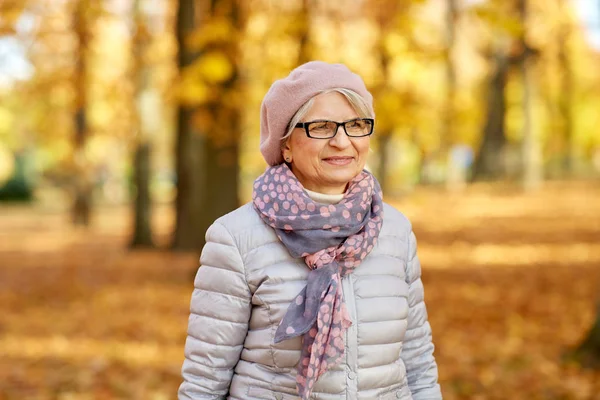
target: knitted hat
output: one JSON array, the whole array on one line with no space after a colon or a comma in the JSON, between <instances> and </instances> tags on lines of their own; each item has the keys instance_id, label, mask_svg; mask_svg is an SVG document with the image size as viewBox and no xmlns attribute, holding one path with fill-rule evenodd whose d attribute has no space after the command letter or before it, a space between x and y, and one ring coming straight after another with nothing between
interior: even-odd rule
<instances>
[{"instance_id":1,"label":"knitted hat","mask_svg":"<svg viewBox=\"0 0 600 400\"><path fill-rule=\"evenodd\" d=\"M272 166L284 163L281 148L281 139L285 134L290 121L299 108L311 98L323 91L335 88L344 88L352 90L361 96L373 111L372 96L367 89L361 77L353 73L344 64L331 64L320 61L311 61L300 66L293 70L286 78L275 81L263 99L261 110L260 150L267 163Z\"/></svg>"}]
</instances>

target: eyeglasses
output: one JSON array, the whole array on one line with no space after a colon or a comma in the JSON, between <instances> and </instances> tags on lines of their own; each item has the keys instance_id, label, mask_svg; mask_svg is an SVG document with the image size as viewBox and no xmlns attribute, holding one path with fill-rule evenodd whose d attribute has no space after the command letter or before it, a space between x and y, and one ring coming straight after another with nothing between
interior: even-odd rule
<instances>
[{"instance_id":1,"label":"eyeglasses","mask_svg":"<svg viewBox=\"0 0 600 400\"><path fill-rule=\"evenodd\" d=\"M320 120L298 123L294 126L297 128L304 128L307 136L311 138L320 139L329 139L335 137L340 126L343 126L346 135L350 137L362 137L371 135L373 133L374 123L374 119L368 118L358 118L342 122L338 122L325 120Z\"/></svg>"}]
</instances>

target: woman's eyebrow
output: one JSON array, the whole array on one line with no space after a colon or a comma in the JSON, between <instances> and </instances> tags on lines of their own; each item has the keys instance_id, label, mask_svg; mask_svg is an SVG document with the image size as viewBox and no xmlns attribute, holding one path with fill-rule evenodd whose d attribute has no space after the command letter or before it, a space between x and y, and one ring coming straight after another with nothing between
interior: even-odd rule
<instances>
[{"instance_id":1,"label":"woman's eyebrow","mask_svg":"<svg viewBox=\"0 0 600 400\"><path fill-rule=\"evenodd\" d=\"M349 121L361 118L362 117L353 116L351 117L350 117L338 120L330 118L306 118L304 122L310 122L327 121L342 122Z\"/></svg>"}]
</instances>

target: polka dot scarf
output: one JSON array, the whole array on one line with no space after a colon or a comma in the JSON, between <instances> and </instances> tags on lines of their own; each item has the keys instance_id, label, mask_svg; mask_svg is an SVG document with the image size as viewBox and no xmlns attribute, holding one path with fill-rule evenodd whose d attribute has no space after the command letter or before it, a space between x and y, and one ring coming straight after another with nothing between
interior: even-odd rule
<instances>
[{"instance_id":1,"label":"polka dot scarf","mask_svg":"<svg viewBox=\"0 0 600 400\"><path fill-rule=\"evenodd\" d=\"M308 399L317 379L325 372L343 359L345 347L345 331L352 323L343 300L341 279L352 272L371 251L376 244L382 224L383 206L381 190L378 182L369 172L363 171L351 181L342 200L335 205L326 205L312 201L286 163L268 168L254 183L253 202L254 207L264 222L276 230L277 235L293 257L303 257L310 270L307 285L295 298L289 307L275 334L275 343L303 335L303 347L296 380L298 392L302 399Z\"/></svg>"}]
</instances>

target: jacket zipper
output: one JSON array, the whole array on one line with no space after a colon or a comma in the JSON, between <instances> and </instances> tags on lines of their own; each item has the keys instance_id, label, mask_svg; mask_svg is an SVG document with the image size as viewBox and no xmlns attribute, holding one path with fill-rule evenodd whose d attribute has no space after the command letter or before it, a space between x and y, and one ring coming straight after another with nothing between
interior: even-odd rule
<instances>
[{"instance_id":1,"label":"jacket zipper","mask_svg":"<svg viewBox=\"0 0 600 400\"><path fill-rule=\"evenodd\" d=\"M346 391L348 399L355 399L357 396L357 378L358 380L357 371L358 368L357 363L358 342L357 327L358 322L357 320L354 287L351 275L346 275L342 280L342 285L345 303L349 314L353 324L346 330L346 360L347 364L346 373L347 390Z\"/></svg>"}]
</instances>

